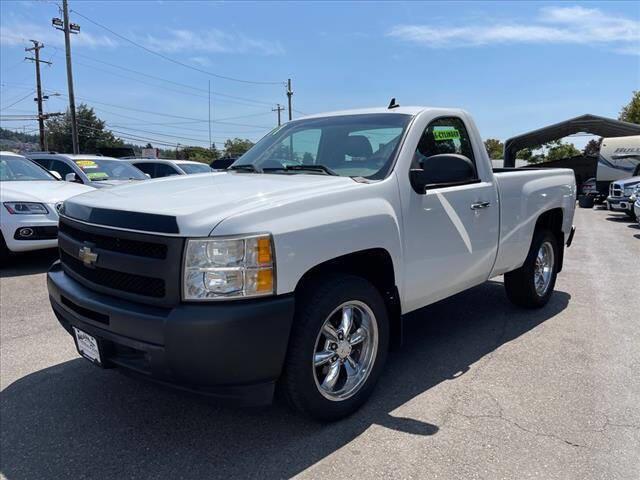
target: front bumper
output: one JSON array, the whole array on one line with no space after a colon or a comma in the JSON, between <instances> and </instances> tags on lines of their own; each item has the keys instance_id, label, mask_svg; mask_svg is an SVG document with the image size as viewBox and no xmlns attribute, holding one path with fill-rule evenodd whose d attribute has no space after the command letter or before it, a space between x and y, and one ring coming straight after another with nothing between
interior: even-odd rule
<instances>
[{"instance_id":1,"label":"front bumper","mask_svg":"<svg viewBox=\"0 0 640 480\"><path fill-rule=\"evenodd\" d=\"M71 334L73 325L98 339L105 367L119 367L130 373L173 387L248 404L266 404L271 402L276 381L280 375L286 353L294 308L294 298L290 295L265 299L202 304L180 304L172 308L150 306L119 299L90 290L65 274L60 263L56 261L48 273L47 282L52 308L63 327Z\"/></svg>"},{"instance_id":2,"label":"front bumper","mask_svg":"<svg viewBox=\"0 0 640 480\"><path fill-rule=\"evenodd\" d=\"M54 248L57 246L57 235L51 234L54 229L57 231L58 218L52 219L44 215L3 215L2 218L1 230L8 249L13 252L23 252L41 249ZM34 234L33 238L21 238L18 232L25 227L33 230Z\"/></svg>"},{"instance_id":3,"label":"front bumper","mask_svg":"<svg viewBox=\"0 0 640 480\"><path fill-rule=\"evenodd\" d=\"M607 202L610 209L616 211L633 211L633 203L629 197L612 197L607 197Z\"/></svg>"}]
</instances>

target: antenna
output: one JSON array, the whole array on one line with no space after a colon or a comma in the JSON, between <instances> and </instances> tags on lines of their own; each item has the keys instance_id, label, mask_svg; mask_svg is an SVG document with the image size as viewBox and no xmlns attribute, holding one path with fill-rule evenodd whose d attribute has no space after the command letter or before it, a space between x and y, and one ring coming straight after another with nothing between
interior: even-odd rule
<instances>
[{"instance_id":1,"label":"antenna","mask_svg":"<svg viewBox=\"0 0 640 480\"><path fill-rule=\"evenodd\" d=\"M396 99L397 98L393 97L390 102L388 106L388 109L392 109L400 107L400 105L396 103Z\"/></svg>"}]
</instances>

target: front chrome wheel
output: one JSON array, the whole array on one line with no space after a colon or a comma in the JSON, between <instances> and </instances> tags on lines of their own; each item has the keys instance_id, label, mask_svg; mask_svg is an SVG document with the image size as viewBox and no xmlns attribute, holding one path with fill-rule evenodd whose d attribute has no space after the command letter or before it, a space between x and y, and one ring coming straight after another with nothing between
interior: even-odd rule
<instances>
[{"instance_id":1,"label":"front chrome wheel","mask_svg":"<svg viewBox=\"0 0 640 480\"><path fill-rule=\"evenodd\" d=\"M316 340L313 358L313 368L315 384L321 394L326 398L332 401L340 401L348 399L357 393L365 383L370 374L375 362L378 346L378 329L377 320L371 308L362 302L353 300L344 303L331 312L325 320Z\"/></svg>"},{"instance_id":2,"label":"front chrome wheel","mask_svg":"<svg viewBox=\"0 0 640 480\"><path fill-rule=\"evenodd\" d=\"M535 261L534 272L534 284L537 295L541 297L545 295L549 287L555 266L554 251L553 247L549 241L544 241L539 248Z\"/></svg>"}]
</instances>

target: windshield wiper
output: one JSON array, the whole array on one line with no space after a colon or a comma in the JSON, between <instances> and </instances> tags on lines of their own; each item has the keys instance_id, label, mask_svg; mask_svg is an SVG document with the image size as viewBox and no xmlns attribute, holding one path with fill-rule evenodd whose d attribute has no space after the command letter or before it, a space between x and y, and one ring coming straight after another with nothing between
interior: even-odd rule
<instances>
[{"instance_id":1,"label":"windshield wiper","mask_svg":"<svg viewBox=\"0 0 640 480\"><path fill-rule=\"evenodd\" d=\"M283 168L284 170L299 171L311 171L322 172L328 175L339 176L335 171L326 166L319 164L315 164L311 165L290 165Z\"/></svg>"},{"instance_id":2,"label":"windshield wiper","mask_svg":"<svg viewBox=\"0 0 640 480\"><path fill-rule=\"evenodd\" d=\"M227 170L235 170L252 172L257 173L262 173L262 169L259 168L252 164L242 164L240 165L233 165L227 168Z\"/></svg>"}]
</instances>

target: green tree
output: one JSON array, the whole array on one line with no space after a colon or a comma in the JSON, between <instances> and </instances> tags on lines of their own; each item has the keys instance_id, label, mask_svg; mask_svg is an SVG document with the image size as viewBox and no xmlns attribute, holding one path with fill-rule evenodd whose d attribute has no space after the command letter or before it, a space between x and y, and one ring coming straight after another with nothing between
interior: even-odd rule
<instances>
[{"instance_id":1,"label":"green tree","mask_svg":"<svg viewBox=\"0 0 640 480\"><path fill-rule=\"evenodd\" d=\"M619 120L637 124L640 124L640 90L632 92L632 97L629 103L622 108L618 118Z\"/></svg>"},{"instance_id":2,"label":"green tree","mask_svg":"<svg viewBox=\"0 0 640 480\"><path fill-rule=\"evenodd\" d=\"M494 160L503 158L504 144L496 139L492 138L485 140L484 144L490 159Z\"/></svg>"},{"instance_id":3,"label":"green tree","mask_svg":"<svg viewBox=\"0 0 640 480\"><path fill-rule=\"evenodd\" d=\"M539 153L533 153L541 148L539 147L540 146L532 148L526 148L519 150L516 154L516 159L520 160L524 160L529 163L540 163L544 161L545 157Z\"/></svg>"},{"instance_id":4,"label":"green tree","mask_svg":"<svg viewBox=\"0 0 640 480\"><path fill-rule=\"evenodd\" d=\"M548 148L545 161L550 161L573 157L581 154L581 152L576 148L574 144L570 143L563 143L559 140L544 145Z\"/></svg>"},{"instance_id":5,"label":"green tree","mask_svg":"<svg viewBox=\"0 0 640 480\"><path fill-rule=\"evenodd\" d=\"M230 157L238 157L242 155L254 145L250 140L238 138L232 139L227 139L224 144L225 149L224 152L225 156Z\"/></svg>"},{"instance_id":6,"label":"green tree","mask_svg":"<svg viewBox=\"0 0 640 480\"><path fill-rule=\"evenodd\" d=\"M93 109L85 104L80 104L77 109L76 113L78 128L79 149L81 153L95 153L98 147L112 147L123 146L124 142L115 136L111 131L106 128L105 122L99 119L96 115ZM64 115L58 117L54 117L46 122L47 138L49 149L61 152L72 152L73 148L71 134L71 116L69 110Z\"/></svg>"},{"instance_id":7,"label":"green tree","mask_svg":"<svg viewBox=\"0 0 640 480\"><path fill-rule=\"evenodd\" d=\"M591 139L585 146L583 150L583 156L598 156L602 142L601 136L599 139Z\"/></svg>"},{"instance_id":8,"label":"green tree","mask_svg":"<svg viewBox=\"0 0 640 480\"><path fill-rule=\"evenodd\" d=\"M193 161L197 161L203 163L210 164L214 159L214 155L212 150L203 147L193 146L189 146L182 149L183 154L182 158Z\"/></svg>"}]
</instances>

